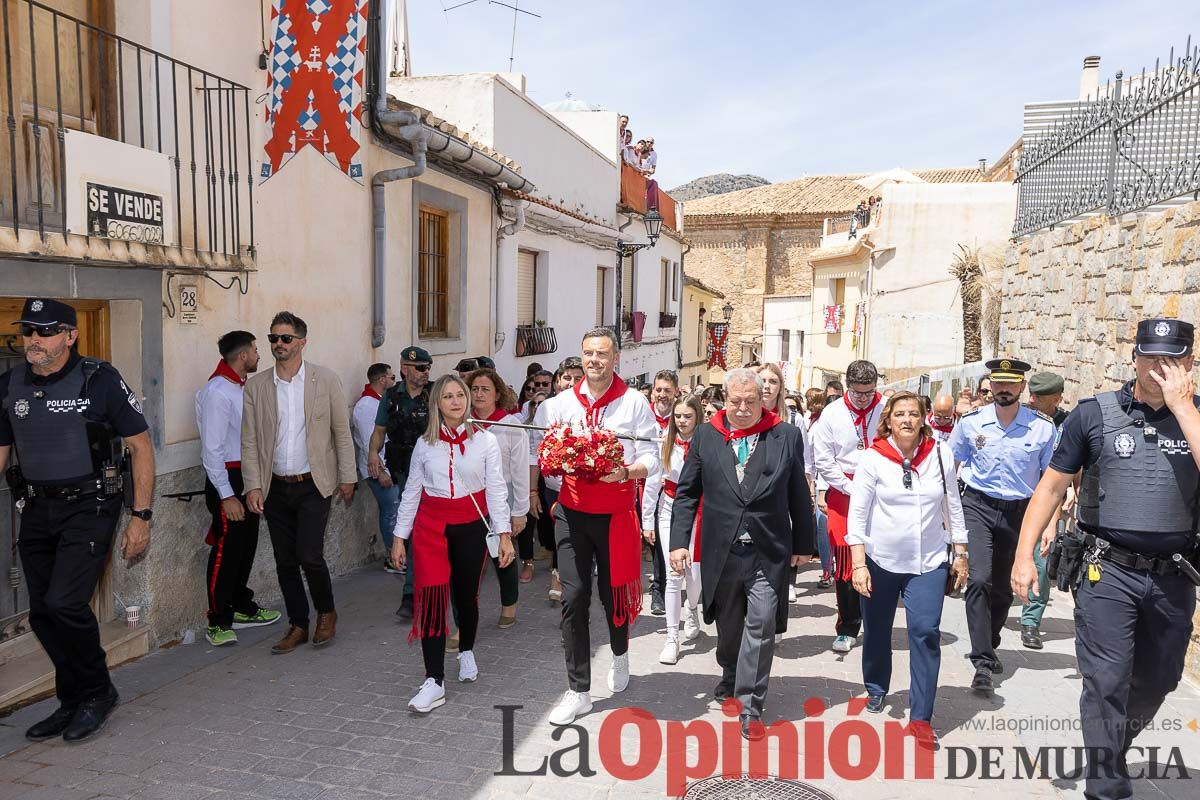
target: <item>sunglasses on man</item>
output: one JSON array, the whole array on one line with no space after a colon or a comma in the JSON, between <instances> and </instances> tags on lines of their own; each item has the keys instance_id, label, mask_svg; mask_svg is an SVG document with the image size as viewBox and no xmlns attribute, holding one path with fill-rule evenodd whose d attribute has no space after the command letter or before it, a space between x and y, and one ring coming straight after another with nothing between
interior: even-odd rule
<instances>
[{"instance_id":1,"label":"sunglasses on man","mask_svg":"<svg viewBox=\"0 0 1200 800\"><path fill-rule=\"evenodd\" d=\"M289 334L268 334L268 340L270 344L275 344L281 341L285 344L289 344L298 339L303 338L298 336Z\"/></svg>"},{"instance_id":2,"label":"sunglasses on man","mask_svg":"<svg viewBox=\"0 0 1200 800\"><path fill-rule=\"evenodd\" d=\"M20 332L22 336L28 338L36 336L39 338L51 338L71 329L67 326L61 325L48 325L44 326L25 324L20 324Z\"/></svg>"},{"instance_id":3,"label":"sunglasses on man","mask_svg":"<svg viewBox=\"0 0 1200 800\"><path fill-rule=\"evenodd\" d=\"M428 372L431 368L431 364L426 364L404 363L403 366L408 367L414 369L418 372Z\"/></svg>"}]
</instances>

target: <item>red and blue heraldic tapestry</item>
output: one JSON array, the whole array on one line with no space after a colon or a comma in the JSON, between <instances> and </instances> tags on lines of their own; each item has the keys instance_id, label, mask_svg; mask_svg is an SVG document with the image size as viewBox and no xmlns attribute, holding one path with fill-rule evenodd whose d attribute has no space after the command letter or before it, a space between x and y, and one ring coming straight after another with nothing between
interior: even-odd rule
<instances>
[{"instance_id":1,"label":"red and blue heraldic tapestry","mask_svg":"<svg viewBox=\"0 0 1200 800\"><path fill-rule=\"evenodd\" d=\"M361 145L364 70L366 58L368 0L272 0L272 39L266 113L268 132L260 178L260 184L274 175L306 146L312 146L343 173L363 184Z\"/></svg>"}]
</instances>

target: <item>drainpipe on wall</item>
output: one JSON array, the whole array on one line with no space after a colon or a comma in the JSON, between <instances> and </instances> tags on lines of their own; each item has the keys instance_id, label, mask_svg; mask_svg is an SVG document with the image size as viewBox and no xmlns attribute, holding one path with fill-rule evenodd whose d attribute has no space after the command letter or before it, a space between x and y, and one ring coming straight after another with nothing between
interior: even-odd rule
<instances>
[{"instance_id":1,"label":"drainpipe on wall","mask_svg":"<svg viewBox=\"0 0 1200 800\"><path fill-rule=\"evenodd\" d=\"M678 289L679 299L679 303L677 307L676 326L676 338L677 370L682 369L682 332L683 316L682 311L686 303L683 287L683 279L686 274L685 267L685 263L686 256L691 250L690 242L681 252L680 257L680 283Z\"/></svg>"},{"instance_id":2,"label":"drainpipe on wall","mask_svg":"<svg viewBox=\"0 0 1200 800\"><path fill-rule=\"evenodd\" d=\"M506 337L505 332L498 329L500 324L500 316L499 275L501 259L501 249L503 240L523 230L526 223L526 209L527 201L518 199L514 205L515 219L510 223L504 225L504 217L500 216L500 224L497 229L495 283L493 287L494 305L493 310L496 329L494 335L494 354L499 352L503 345Z\"/></svg>"}]
</instances>

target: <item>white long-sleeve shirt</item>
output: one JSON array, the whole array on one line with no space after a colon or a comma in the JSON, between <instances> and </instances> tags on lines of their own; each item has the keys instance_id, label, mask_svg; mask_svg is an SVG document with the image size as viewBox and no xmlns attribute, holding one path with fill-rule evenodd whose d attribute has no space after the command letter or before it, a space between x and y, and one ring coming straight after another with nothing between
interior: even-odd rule
<instances>
[{"instance_id":1,"label":"white long-sleeve shirt","mask_svg":"<svg viewBox=\"0 0 1200 800\"><path fill-rule=\"evenodd\" d=\"M678 439L673 446L671 454L671 463L669 468L660 463L660 469L655 471L646 481L643 492L641 513L643 530L654 529L657 517L659 535L669 536L671 515L674 499L665 492L666 482L678 483L686 452Z\"/></svg>"},{"instance_id":2,"label":"white long-sleeve shirt","mask_svg":"<svg viewBox=\"0 0 1200 800\"><path fill-rule=\"evenodd\" d=\"M967 534L954 471L954 456L946 444L938 443L935 449L913 470L912 489L903 488L903 467L874 450L866 451L858 463L850 496L846 542L850 545L865 545L866 554L882 568L892 573L921 574L934 570L946 561L948 543L967 543ZM939 451L942 465L939 470Z\"/></svg>"},{"instance_id":3,"label":"white long-sleeve shirt","mask_svg":"<svg viewBox=\"0 0 1200 800\"><path fill-rule=\"evenodd\" d=\"M501 471L508 488L508 502L512 517L524 517L529 510L530 476L528 457L530 446L528 433L521 429L486 426L482 428L495 436L498 442L501 458ZM510 414L498 420L504 423L519 424L521 420Z\"/></svg>"},{"instance_id":4,"label":"white long-sleeve shirt","mask_svg":"<svg viewBox=\"0 0 1200 800\"><path fill-rule=\"evenodd\" d=\"M417 441L412 454L407 480L401 496L394 536L404 539L410 538L423 491L434 497L445 498L464 498L484 489L492 530L497 533L511 533L507 486L502 472L500 446L495 436L490 432L477 430L464 441L465 453L454 445L453 462L453 482L451 482L451 444L440 440L432 446L422 437Z\"/></svg>"},{"instance_id":5,"label":"white long-sleeve shirt","mask_svg":"<svg viewBox=\"0 0 1200 800\"><path fill-rule=\"evenodd\" d=\"M653 440L658 436L658 427L653 413L644 396L635 389L629 388L624 395L605 406L598 412L598 425L618 433L634 435ZM548 399L539 406L533 424L544 427L560 422L583 423L586 416L586 410L572 390L567 390ZM628 439L619 439L624 449L626 465L643 464L647 470L647 476L659 470L658 444L653 441L633 441ZM597 398L591 397L585 380L580 389L594 402Z\"/></svg>"},{"instance_id":6,"label":"white long-sleeve shirt","mask_svg":"<svg viewBox=\"0 0 1200 800\"><path fill-rule=\"evenodd\" d=\"M240 443L243 396L243 386L218 375L209 380L197 393L195 399L195 413L200 434L202 463L207 476L222 500L235 495L229 480L226 464L232 462L241 462Z\"/></svg>"},{"instance_id":7,"label":"white long-sleeve shirt","mask_svg":"<svg viewBox=\"0 0 1200 800\"><path fill-rule=\"evenodd\" d=\"M862 454L869 448L874 438L884 406L883 402L879 403L867 419L865 436L861 427L855 425L845 398L827 405L810 431L815 472L829 487L847 495L851 494L851 481L846 474L855 474Z\"/></svg>"},{"instance_id":8,"label":"white long-sleeve shirt","mask_svg":"<svg viewBox=\"0 0 1200 800\"><path fill-rule=\"evenodd\" d=\"M306 372L303 362L299 370L290 382L281 380L276 369L272 373L276 391L278 424L272 468L274 473L280 475L299 475L312 472L307 455L306 424L304 409L304 399Z\"/></svg>"},{"instance_id":9,"label":"white long-sleeve shirt","mask_svg":"<svg viewBox=\"0 0 1200 800\"><path fill-rule=\"evenodd\" d=\"M367 395L362 395L353 407L351 415L351 430L356 452L356 461L360 479L367 479L369 475L367 466L369 443L374 431L376 417L381 399ZM381 461L384 457L382 448L379 453Z\"/></svg>"}]
</instances>

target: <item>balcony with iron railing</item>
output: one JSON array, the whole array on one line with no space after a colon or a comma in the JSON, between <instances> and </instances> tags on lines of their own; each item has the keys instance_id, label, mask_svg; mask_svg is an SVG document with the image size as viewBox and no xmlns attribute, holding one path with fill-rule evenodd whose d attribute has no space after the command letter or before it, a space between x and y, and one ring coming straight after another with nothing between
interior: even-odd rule
<instances>
[{"instance_id":1,"label":"balcony with iron railing","mask_svg":"<svg viewBox=\"0 0 1200 800\"><path fill-rule=\"evenodd\" d=\"M0 131L0 247L14 251L56 252L47 243L58 237L64 257L105 260L106 248L96 252L96 244L129 243L118 260L164 265L249 266L254 258L253 158L250 128L251 101L249 88L113 33L101 25L72 17L34 0L3 0L0 4L0 109L7 127Z\"/></svg>"},{"instance_id":2,"label":"balcony with iron railing","mask_svg":"<svg viewBox=\"0 0 1200 800\"><path fill-rule=\"evenodd\" d=\"M516 328L515 353L517 357L549 354L557 351L557 341L554 327L537 324L533 325L521 325Z\"/></svg>"},{"instance_id":3,"label":"balcony with iron railing","mask_svg":"<svg viewBox=\"0 0 1200 800\"><path fill-rule=\"evenodd\" d=\"M677 214L677 204L673 197L660 187L654 192L648 191L648 179L629 164L622 162L621 167L621 184L620 205L622 209L644 215L652 208L657 208L663 219L663 226L677 232L681 229Z\"/></svg>"}]
</instances>

